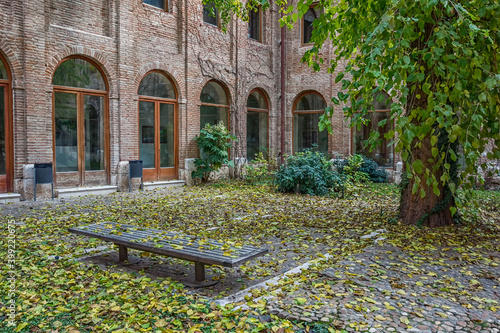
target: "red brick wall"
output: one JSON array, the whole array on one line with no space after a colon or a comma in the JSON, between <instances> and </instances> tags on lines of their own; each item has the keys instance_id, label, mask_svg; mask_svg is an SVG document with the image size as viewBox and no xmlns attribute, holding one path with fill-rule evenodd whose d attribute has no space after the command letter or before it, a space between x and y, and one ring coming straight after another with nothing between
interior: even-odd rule
<instances>
[{"instance_id":1,"label":"red brick wall","mask_svg":"<svg viewBox=\"0 0 500 333\"><path fill-rule=\"evenodd\" d=\"M80 1L58 0L34 1L0 0L0 50L10 64L13 73L15 146L15 177L20 188L23 175L22 168L25 164L52 161L52 76L59 63L69 56L79 55L95 61L103 71L109 86L111 165L112 182L119 161L138 159L138 86L142 78L151 70L161 70L171 78L177 90L179 103L179 167L184 168L184 159L196 157L198 152L193 139L199 132L200 93L207 81L215 79L226 87L229 95L231 127L240 140L233 152L236 157L246 157L246 103L249 93L256 88L262 89L269 98L270 116L270 149L280 152L280 102L280 31L277 8L272 8L263 14L263 43L248 39L248 23L237 20L232 21L226 33L202 21L202 4L194 0L170 1L168 12L143 4L141 0L84 0ZM286 111L286 153L292 153L292 108L297 95L306 90L314 90L321 94L330 106L330 97L336 94L339 88L333 81L337 74L317 73L299 61L308 46L301 45L299 23L296 30L286 31L286 90L284 94ZM341 109L337 107L333 121L334 133L329 139L329 152L348 155L350 151L350 131L343 119ZM330 61L331 46L327 45L323 52L326 64Z\"/></svg>"}]
</instances>

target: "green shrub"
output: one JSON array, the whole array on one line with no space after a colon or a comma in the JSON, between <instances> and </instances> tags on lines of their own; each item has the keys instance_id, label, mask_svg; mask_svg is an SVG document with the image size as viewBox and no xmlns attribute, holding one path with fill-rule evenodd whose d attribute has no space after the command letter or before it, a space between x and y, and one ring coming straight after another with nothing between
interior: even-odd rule
<instances>
[{"instance_id":1,"label":"green shrub","mask_svg":"<svg viewBox=\"0 0 500 333\"><path fill-rule=\"evenodd\" d=\"M315 151L308 150L288 157L285 164L280 167L277 172L274 181L277 186L277 190L284 193L298 193L312 195L327 195L333 190L340 190L342 186L342 180L338 173L333 171L332 164L322 153Z\"/></svg>"},{"instance_id":2,"label":"green shrub","mask_svg":"<svg viewBox=\"0 0 500 333\"><path fill-rule=\"evenodd\" d=\"M339 173L345 175L352 181L355 183L369 180L369 181L377 183L383 183L387 181L388 174L384 169L379 167L377 163L372 159L359 154L355 154L348 159L339 160L334 163ZM364 174L356 174L356 172L360 172ZM365 174L368 178L366 180Z\"/></svg>"},{"instance_id":3,"label":"green shrub","mask_svg":"<svg viewBox=\"0 0 500 333\"><path fill-rule=\"evenodd\" d=\"M270 174L270 163L264 157L264 155L261 151L251 163L245 165L246 174L244 178L246 182L253 185L264 182L269 178Z\"/></svg>"},{"instance_id":4,"label":"green shrub","mask_svg":"<svg viewBox=\"0 0 500 333\"><path fill-rule=\"evenodd\" d=\"M213 172L217 171L221 168L223 164L228 164L229 167L234 166L233 161L229 161L229 150L232 145L232 141L236 141L236 137L230 133L222 121L212 127L210 124L206 124L204 128L200 130L200 135L195 138L195 140L200 150L200 158L195 159L195 164L196 168L192 173L192 178L201 179L202 182L207 182Z\"/></svg>"}]
</instances>

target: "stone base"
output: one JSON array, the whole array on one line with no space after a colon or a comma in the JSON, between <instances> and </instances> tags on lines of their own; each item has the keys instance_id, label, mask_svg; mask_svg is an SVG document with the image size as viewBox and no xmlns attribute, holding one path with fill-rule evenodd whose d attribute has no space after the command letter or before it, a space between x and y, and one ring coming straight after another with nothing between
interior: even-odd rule
<instances>
[{"instance_id":1,"label":"stone base","mask_svg":"<svg viewBox=\"0 0 500 333\"><path fill-rule=\"evenodd\" d=\"M10 203L19 202L21 198L21 195L16 193L0 193L0 204L5 204Z\"/></svg>"},{"instance_id":2,"label":"stone base","mask_svg":"<svg viewBox=\"0 0 500 333\"><path fill-rule=\"evenodd\" d=\"M57 190L59 200L60 199L82 196L91 195L104 195L113 193L117 192L117 186L100 186L96 187L81 187L62 189Z\"/></svg>"},{"instance_id":3,"label":"stone base","mask_svg":"<svg viewBox=\"0 0 500 333\"><path fill-rule=\"evenodd\" d=\"M171 181L165 181L149 182L145 182L144 185L144 190L164 189L165 188L177 187L186 185L186 182L182 180L175 180Z\"/></svg>"}]
</instances>

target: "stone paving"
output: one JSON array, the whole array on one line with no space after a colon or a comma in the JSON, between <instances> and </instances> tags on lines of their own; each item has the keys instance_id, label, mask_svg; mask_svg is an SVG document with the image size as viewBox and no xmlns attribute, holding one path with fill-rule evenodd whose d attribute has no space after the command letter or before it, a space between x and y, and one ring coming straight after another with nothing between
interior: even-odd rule
<instances>
[{"instance_id":1,"label":"stone paving","mask_svg":"<svg viewBox=\"0 0 500 333\"><path fill-rule=\"evenodd\" d=\"M495 333L500 332L500 271L498 253L491 254L490 264L486 265L489 259L480 263L467 252L458 253L449 249L439 249L425 256L407 254L397 247L377 242L375 246L367 247L364 252L337 263L315 275L310 281L302 283L296 290L275 297L269 301L268 306L270 313L295 321L302 321L306 323L321 322L340 331L355 332L457 332L483 332Z\"/></svg>"}]
</instances>

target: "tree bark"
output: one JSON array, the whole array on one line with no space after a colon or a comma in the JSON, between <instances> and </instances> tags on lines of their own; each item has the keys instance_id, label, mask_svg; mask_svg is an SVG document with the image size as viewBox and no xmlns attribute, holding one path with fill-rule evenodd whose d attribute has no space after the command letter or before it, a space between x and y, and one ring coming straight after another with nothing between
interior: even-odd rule
<instances>
[{"instance_id":1,"label":"tree bark","mask_svg":"<svg viewBox=\"0 0 500 333\"><path fill-rule=\"evenodd\" d=\"M403 185L400 204L399 217L402 222L409 225L416 225L430 227L448 226L454 224L454 220L450 208L456 204L448 188L443 186L441 182L439 184L440 196L435 195L432 186L427 186L425 182L421 182L418 192L413 195L412 191L415 179L406 179L403 177L402 183ZM424 166L432 170L432 166L428 161L432 156L430 138L425 138L422 142L422 146L413 150L412 153L414 159L420 159L424 164ZM424 188L426 195L422 198L420 195L420 189ZM438 171L435 175L438 180L441 178L442 172ZM404 162L402 173L406 172L406 166Z\"/></svg>"}]
</instances>

